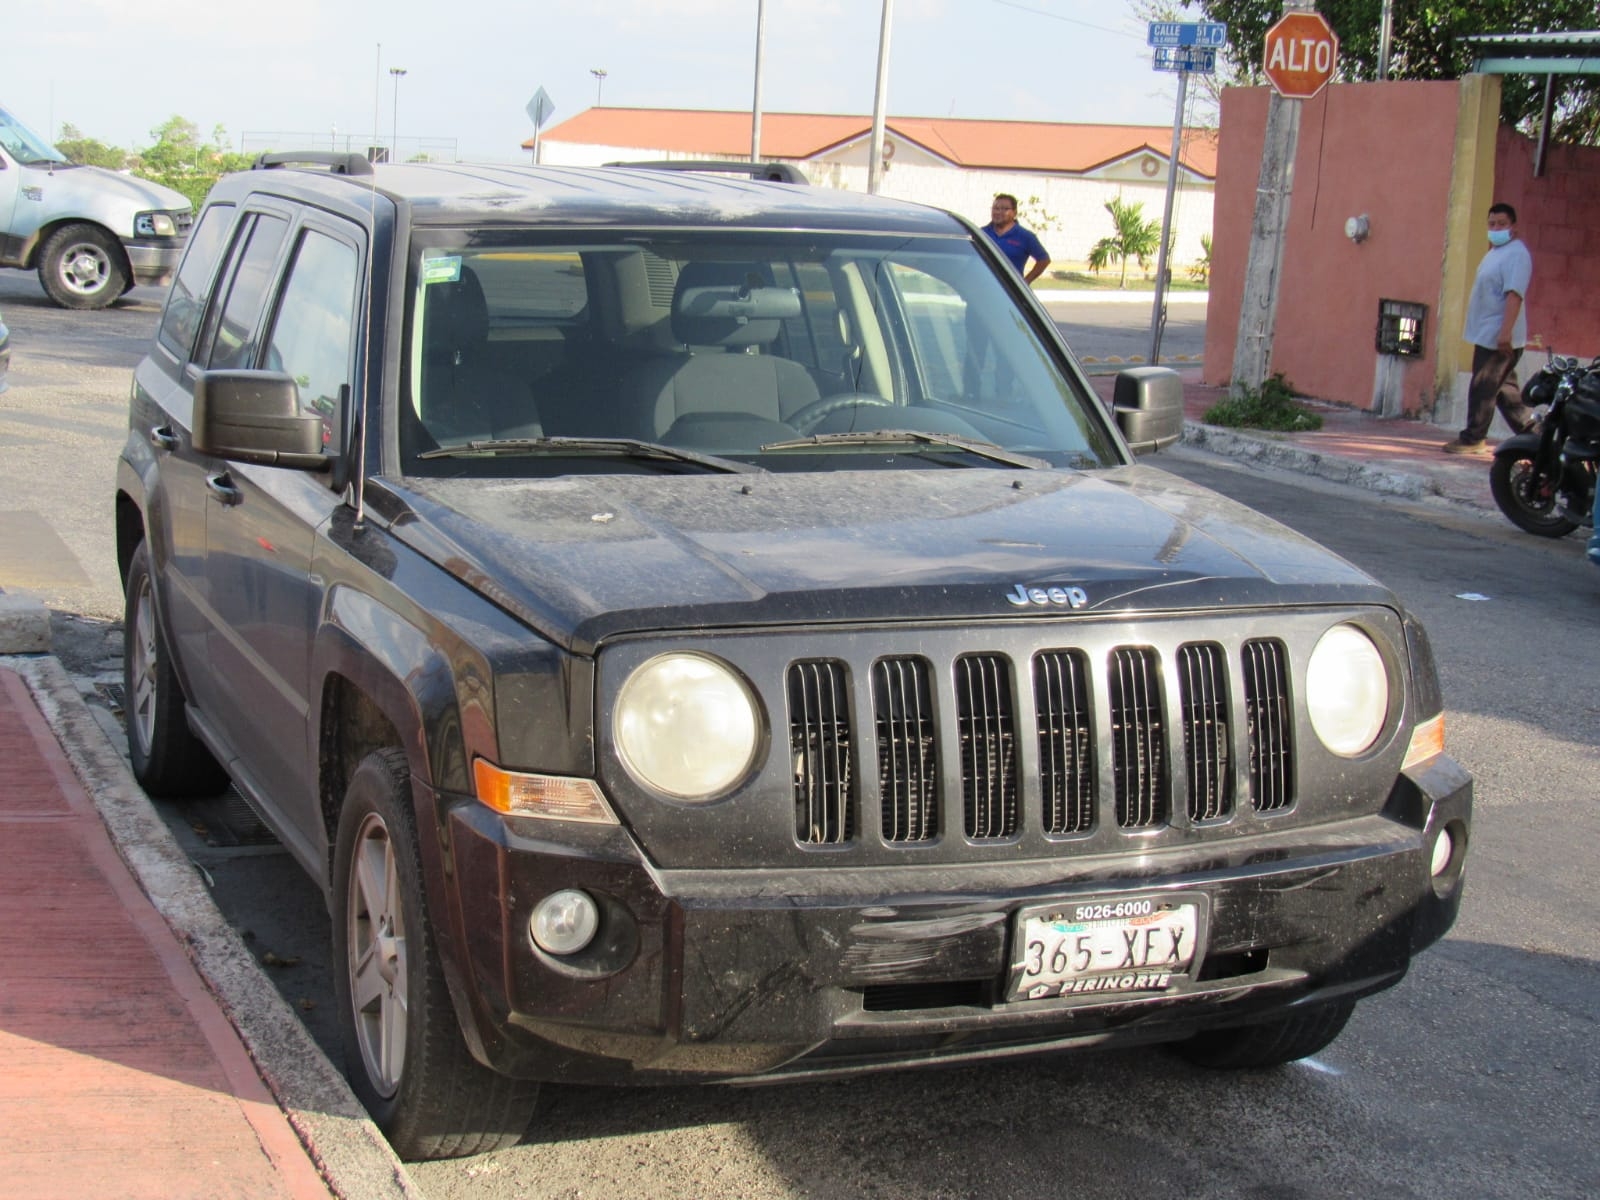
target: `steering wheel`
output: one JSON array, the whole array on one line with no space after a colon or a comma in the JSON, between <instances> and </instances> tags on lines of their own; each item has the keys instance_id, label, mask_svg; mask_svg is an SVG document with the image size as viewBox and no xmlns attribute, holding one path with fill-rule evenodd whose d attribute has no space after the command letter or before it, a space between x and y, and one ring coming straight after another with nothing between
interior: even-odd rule
<instances>
[{"instance_id":1,"label":"steering wheel","mask_svg":"<svg viewBox=\"0 0 1600 1200\"><path fill-rule=\"evenodd\" d=\"M892 401L870 393L840 393L809 403L785 418L785 422L801 434L808 434L828 416L837 411L853 407L894 407Z\"/></svg>"}]
</instances>

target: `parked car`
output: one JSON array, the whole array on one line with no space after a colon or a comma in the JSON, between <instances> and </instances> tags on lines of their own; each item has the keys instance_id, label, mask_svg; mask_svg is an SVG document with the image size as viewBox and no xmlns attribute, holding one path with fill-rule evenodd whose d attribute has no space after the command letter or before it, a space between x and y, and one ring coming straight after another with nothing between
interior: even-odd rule
<instances>
[{"instance_id":1,"label":"parked car","mask_svg":"<svg viewBox=\"0 0 1600 1200\"><path fill-rule=\"evenodd\" d=\"M97 309L107 306L136 284L166 285L179 262L194 210L186 197L173 190L127 174L71 163L45 139L35 134L4 109L0 109L0 266L36 270L44 290L58 306L79 309Z\"/></svg>"},{"instance_id":2,"label":"parked car","mask_svg":"<svg viewBox=\"0 0 1600 1200\"><path fill-rule=\"evenodd\" d=\"M656 170L369 164L356 156L276 154L217 184L198 220L150 353L137 367L114 504L126 609L128 747L136 776L153 795L208 793L229 777L327 895L338 998L351 1083L402 1156L453 1156L506 1145L525 1132L536 1085L803 1078L1111 1044L1161 1042L1210 1067L1268 1067L1317 1052L1339 1034L1358 999L1392 985L1456 917L1470 828L1472 780L1443 750L1443 704L1425 631L1391 592L1343 560L1243 506L1133 459L1180 436L1182 388L1170 370L1126 370L1108 413L1042 308L974 225L939 210L796 184Z\"/></svg>"}]
</instances>

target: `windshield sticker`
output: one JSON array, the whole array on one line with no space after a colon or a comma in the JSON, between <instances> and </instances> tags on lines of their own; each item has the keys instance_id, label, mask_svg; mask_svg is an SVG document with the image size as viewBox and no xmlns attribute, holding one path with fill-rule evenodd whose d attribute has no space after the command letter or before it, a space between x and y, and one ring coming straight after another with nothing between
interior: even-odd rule
<instances>
[{"instance_id":1,"label":"windshield sticker","mask_svg":"<svg viewBox=\"0 0 1600 1200\"><path fill-rule=\"evenodd\" d=\"M422 268L422 283L427 284L459 282L461 277L462 260L461 256L442 256L423 260Z\"/></svg>"}]
</instances>

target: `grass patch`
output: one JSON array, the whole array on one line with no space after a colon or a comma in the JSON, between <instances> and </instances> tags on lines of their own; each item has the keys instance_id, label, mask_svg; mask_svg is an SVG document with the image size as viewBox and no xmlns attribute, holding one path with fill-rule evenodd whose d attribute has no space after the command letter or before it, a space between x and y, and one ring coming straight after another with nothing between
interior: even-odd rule
<instances>
[{"instance_id":1,"label":"grass patch","mask_svg":"<svg viewBox=\"0 0 1600 1200\"><path fill-rule=\"evenodd\" d=\"M1320 429L1323 423L1321 416L1301 408L1295 401L1292 387L1281 372L1276 372L1266 381L1259 390L1237 385L1234 394L1208 409L1202 418L1206 423L1230 427L1257 428L1288 432L1310 431Z\"/></svg>"},{"instance_id":2,"label":"grass patch","mask_svg":"<svg viewBox=\"0 0 1600 1200\"><path fill-rule=\"evenodd\" d=\"M1129 276L1126 289L1119 288L1117 273L1098 275L1085 271L1051 268L1032 285L1037 289L1148 292L1153 293L1155 285L1153 278ZM1175 276L1169 282L1165 292L1204 292L1208 287L1191 279L1181 279Z\"/></svg>"}]
</instances>

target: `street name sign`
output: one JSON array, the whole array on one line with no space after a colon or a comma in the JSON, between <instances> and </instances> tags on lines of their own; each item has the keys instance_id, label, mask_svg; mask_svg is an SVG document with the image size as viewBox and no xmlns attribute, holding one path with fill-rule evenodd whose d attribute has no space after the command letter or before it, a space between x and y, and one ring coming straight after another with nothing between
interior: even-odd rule
<instances>
[{"instance_id":1,"label":"street name sign","mask_svg":"<svg viewBox=\"0 0 1600 1200\"><path fill-rule=\"evenodd\" d=\"M1215 71L1216 49L1191 46L1184 47L1158 46L1154 48L1153 67L1159 71L1211 73Z\"/></svg>"},{"instance_id":2,"label":"street name sign","mask_svg":"<svg viewBox=\"0 0 1600 1200\"><path fill-rule=\"evenodd\" d=\"M1308 99L1316 95L1331 80L1338 58L1338 38L1320 12L1292 12L1285 15L1267 31L1264 44L1263 69L1270 83L1281 96L1290 99Z\"/></svg>"},{"instance_id":3,"label":"street name sign","mask_svg":"<svg viewBox=\"0 0 1600 1200\"><path fill-rule=\"evenodd\" d=\"M1175 22L1153 21L1148 23L1147 44L1153 47L1202 47L1219 48L1226 45L1227 24L1216 22Z\"/></svg>"}]
</instances>

